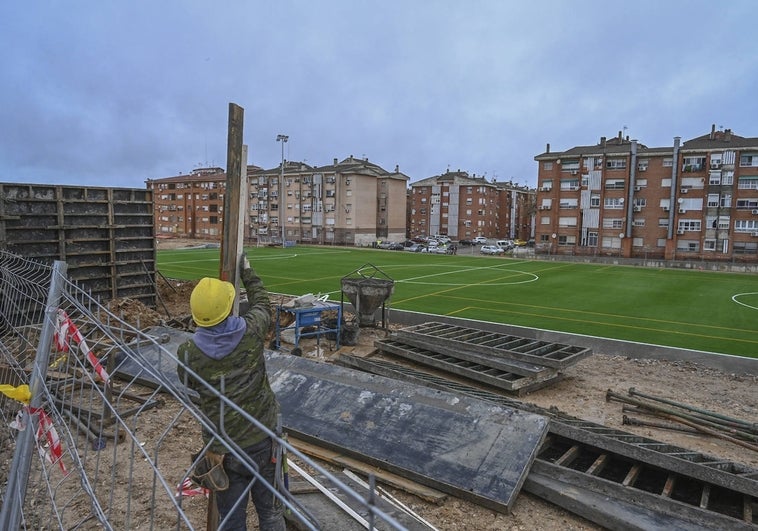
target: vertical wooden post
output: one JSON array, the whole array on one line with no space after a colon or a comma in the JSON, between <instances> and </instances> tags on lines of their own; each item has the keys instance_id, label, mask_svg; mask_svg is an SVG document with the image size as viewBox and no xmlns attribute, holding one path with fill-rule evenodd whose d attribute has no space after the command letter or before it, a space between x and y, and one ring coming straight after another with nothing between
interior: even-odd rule
<instances>
[{"instance_id":1,"label":"vertical wooden post","mask_svg":"<svg viewBox=\"0 0 758 531\"><path fill-rule=\"evenodd\" d=\"M237 263L242 247L239 237L241 233L238 227L240 219L240 208L243 182L241 178L244 112L243 108L231 102L229 108L228 134L227 151L226 188L224 198L224 211L222 217L223 224L221 245L220 278L238 285L237 279L238 271Z\"/></svg>"}]
</instances>

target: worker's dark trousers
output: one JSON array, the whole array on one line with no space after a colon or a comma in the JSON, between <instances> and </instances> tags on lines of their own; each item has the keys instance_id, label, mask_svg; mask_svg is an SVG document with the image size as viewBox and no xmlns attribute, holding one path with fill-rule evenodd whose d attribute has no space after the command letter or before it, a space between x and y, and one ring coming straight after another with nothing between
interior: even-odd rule
<instances>
[{"instance_id":1,"label":"worker's dark trousers","mask_svg":"<svg viewBox=\"0 0 758 531\"><path fill-rule=\"evenodd\" d=\"M216 491L216 498L219 515L219 531L246 531L248 497L244 493L252 481L252 486L249 496L256 508L260 531L286 531L282 502L275 498L270 486L275 484L275 476L276 466L272 459L272 440L268 438L260 443L245 449L245 453L249 456L258 467L259 472L269 486L254 477L248 467L229 454L225 457L224 466L229 478L229 488L224 491ZM240 504L232 510L235 504L242 497ZM224 522L224 518L231 512L229 519Z\"/></svg>"}]
</instances>

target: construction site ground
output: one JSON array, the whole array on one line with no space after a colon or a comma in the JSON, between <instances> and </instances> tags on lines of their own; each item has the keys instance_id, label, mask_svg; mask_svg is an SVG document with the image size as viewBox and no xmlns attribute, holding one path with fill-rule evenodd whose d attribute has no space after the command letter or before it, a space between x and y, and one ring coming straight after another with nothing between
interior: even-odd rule
<instances>
[{"instance_id":1,"label":"construction site ground","mask_svg":"<svg viewBox=\"0 0 758 531\"><path fill-rule=\"evenodd\" d=\"M758 375L728 373L690 362L638 359L597 352L564 370L564 378L546 387L517 399L545 408L555 408L570 415L748 466L758 469L758 453L719 438L658 428L622 425L622 403L605 400L607 389L625 394L631 386L640 391L733 417L750 421L758 420ZM391 493L438 529L447 531L522 530L595 530L601 527L525 492L518 496L511 514L507 515L449 496L440 504L425 501L409 493L389 488ZM159 277L160 301L155 310L145 308L141 303L129 299L110 301L111 310L143 328L165 323L168 315L186 319L189 314L189 299L194 283L169 279L170 286ZM356 346L343 346L338 352L316 347L314 339L303 339L300 344L304 357L330 363L342 352L360 356L374 356L374 340L386 337L389 331L381 328L361 328ZM187 430L188 440L176 445L191 450L199 443L190 439L199 431ZM154 410L156 425L162 424L161 410ZM186 462L187 456L177 452L176 459ZM162 241L158 248L166 248L167 243ZM333 470L341 474L341 467Z\"/></svg>"}]
</instances>

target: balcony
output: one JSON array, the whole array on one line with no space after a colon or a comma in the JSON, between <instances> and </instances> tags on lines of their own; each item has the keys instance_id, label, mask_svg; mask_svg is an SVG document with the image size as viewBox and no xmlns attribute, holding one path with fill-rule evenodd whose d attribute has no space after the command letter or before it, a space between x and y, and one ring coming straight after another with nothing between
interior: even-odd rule
<instances>
[{"instance_id":1,"label":"balcony","mask_svg":"<svg viewBox=\"0 0 758 531\"><path fill-rule=\"evenodd\" d=\"M683 166L682 171L686 173L689 172L696 172L703 171L705 165L701 164L689 164Z\"/></svg>"}]
</instances>

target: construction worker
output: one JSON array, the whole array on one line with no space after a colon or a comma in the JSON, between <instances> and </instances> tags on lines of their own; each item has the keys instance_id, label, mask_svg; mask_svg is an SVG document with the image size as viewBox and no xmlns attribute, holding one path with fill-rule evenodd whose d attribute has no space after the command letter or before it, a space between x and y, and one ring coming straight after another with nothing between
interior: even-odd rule
<instances>
[{"instance_id":1,"label":"construction worker","mask_svg":"<svg viewBox=\"0 0 758 531\"><path fill-rule=\"evenodd\" d=\"M231 315L236 290L231 283L212 278L203 278L194 289L190 298L192 316L197 326L194 336L180 346L178 352L188 367L214 388L216 393L190 376L186 384L199 394L199 404L202 411L216 427L213 434L203 428L203 438L206 445L210 444L208 455L223 454L223 469L228 477L228 488L215 491L221 529L225 531L246 530L248 496L246 491L252 483L249 496L257 510L260 530L285 531L283 504L274 495L272 490L250 472L252 465L243 463L227 451L222 439L229 441L242 449L255 465L263 479L271 486L275 485L276 466L272 438L228 405L222 405L218 394L222 394L273 432L276 427L280 407L268 382L263 351L265 338L271 322L271 310L269 296L260 279L250 266L247 257L243 255L240 264L241 279L247 294L249 308L243 317ZM179 375L183 380L186 373L180 369ZM235 509L234 506L241 497L245 497ZM224 419L220 419L220 412L224 410Z\"/></svg>"}]
</instances>

